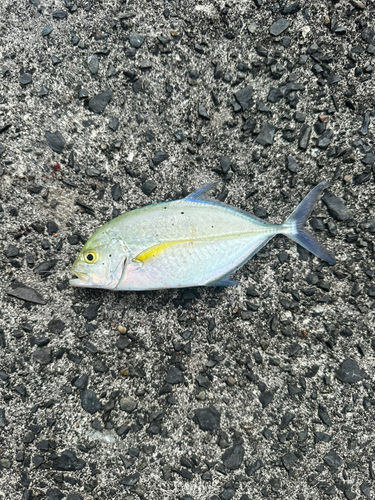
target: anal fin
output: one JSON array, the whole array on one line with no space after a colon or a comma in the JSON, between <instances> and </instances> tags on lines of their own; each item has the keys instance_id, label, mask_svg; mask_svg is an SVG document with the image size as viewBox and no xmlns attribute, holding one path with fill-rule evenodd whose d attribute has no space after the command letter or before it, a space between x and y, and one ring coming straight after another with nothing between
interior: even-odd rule
<instances>
[{"instance_id":1,"label":"anal fin","mask_svg":"<svg viewBox=\"0 0 375 500\"><path fill-rule=\"evenodd\" d=\"M236 286L240 284L238 281L235 281L230 279L230 275L233 273L231 272L213 281L208 283L204 286L215 286L219 287Z\"/></svg>"}]
</instances>

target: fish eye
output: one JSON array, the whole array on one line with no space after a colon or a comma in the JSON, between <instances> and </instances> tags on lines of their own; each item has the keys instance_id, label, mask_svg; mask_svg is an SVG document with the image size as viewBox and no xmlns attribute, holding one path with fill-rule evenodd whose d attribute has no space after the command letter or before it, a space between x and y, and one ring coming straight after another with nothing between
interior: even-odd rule
<instances>
[{"instance_id":1,"label":"fish eye","mask_svg":"<svg viewBox=\"0 0 375 500\"><path fill-rule=\"evenodd\" d=\"M96 252L92 250L89 251L88 251L84 254L84 258L85 262L91 264L91 263L95 263L98 259L98 256Z\"/></svg>"}]
</instances>

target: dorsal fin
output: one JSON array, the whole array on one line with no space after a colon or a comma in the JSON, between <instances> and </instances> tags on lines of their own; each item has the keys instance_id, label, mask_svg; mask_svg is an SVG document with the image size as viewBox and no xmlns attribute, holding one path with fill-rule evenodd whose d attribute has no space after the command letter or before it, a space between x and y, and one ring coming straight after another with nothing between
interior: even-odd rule
<instances>
[{"instance_id":1,"label":"dorsal fin","mask_svg":"<svg viewBox=\"0 0 375 500\"><path fill-rule=\"evenodd\" d=\"M220 183L216 181L206 184L196 191L188 195L185 199L188 200L206 200L210 198L206 194L210 191Z\"/></svg>"},{"instance_id":2,"label":"dorsal fin","mask_svg":"<svg viewBox=\"0 0 375 500\"><path fill-rule=\"evenodd\" d=\"M267 226L267 222L242 209L236 208L224 202L222 202L214 198L210 198L207 193L219 184L219 181L214 181L216 182L209 183L205 185L196 191L188 195L184 200L191 201L206 202L232 210L238 213L241 213L252 219L257 221Z\"/></svg>"}]
</instances>

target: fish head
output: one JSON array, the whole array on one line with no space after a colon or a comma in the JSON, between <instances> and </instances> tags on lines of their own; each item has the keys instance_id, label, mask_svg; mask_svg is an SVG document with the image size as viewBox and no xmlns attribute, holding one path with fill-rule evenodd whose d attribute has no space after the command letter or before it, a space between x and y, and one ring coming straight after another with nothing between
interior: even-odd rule
<instances>
[{"instance_id":1,"label":"fish head","mask_svg":"<svg viewBox=\"0 0 375 500\"><path fill-rule=\"evenodd\" d=\"M77 287L115 289L123 274L127 260L126 249L121 240L108 232L104 225L92 235L81 250L71 268L71 272L77 277L69 281L71 285Z\"/></svg>"}]
</instances>

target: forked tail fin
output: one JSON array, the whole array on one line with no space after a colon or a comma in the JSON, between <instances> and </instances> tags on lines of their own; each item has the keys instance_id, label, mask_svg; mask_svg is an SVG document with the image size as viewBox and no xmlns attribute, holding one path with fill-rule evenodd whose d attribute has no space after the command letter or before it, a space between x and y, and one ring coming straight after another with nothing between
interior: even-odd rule
<instances>
[{"instance_id":1,"label":"forked tail fin","mask_svg":"<svg viewBox=\"0 0 375 500\"><path fill-rule=\"evenodd\" d=\"M336 262L334 256L326 250L304 226L314 207L324 190L329 187L329 182L323 181L314 188L302 201L284 223L281 227L281 233L287 236L306 249L315 255L331 264L335 264Z\"/></svg>"}]
</instances>

